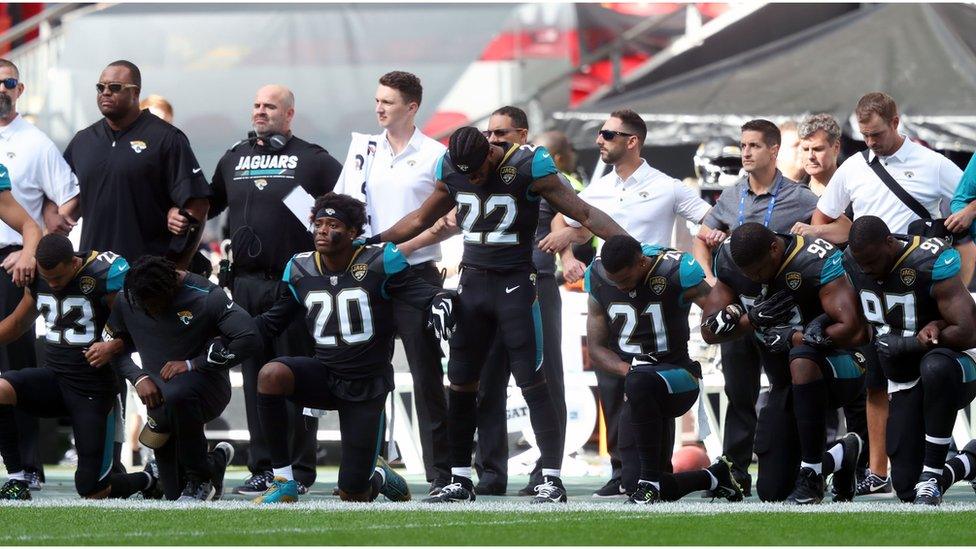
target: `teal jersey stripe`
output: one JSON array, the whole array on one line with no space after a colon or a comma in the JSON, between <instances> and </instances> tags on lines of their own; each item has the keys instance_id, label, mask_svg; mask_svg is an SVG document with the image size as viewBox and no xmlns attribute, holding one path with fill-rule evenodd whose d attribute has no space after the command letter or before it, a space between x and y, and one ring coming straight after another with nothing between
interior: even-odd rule
<instances>
[{"instance_id":1,"label":"teal jersey stripe","mask_svg":"<svg viewBox=\"0 0 976 549\"><path fill-rule=\"evenodd\" d=\"M592 294L591 279L591 272L593 268L592 262L585 270L584 275L584 281L583 286L585 292Z\"/></svg>"},{"instance_id":2,"label":"teal jersey stripe","mask_svg":"<svg viewBox=\"0 0 976 549\"><path fill-rule=\"evenodd\" d=\"M125 259L120 256L113 261L108 272L106 283L106 290L109 292L114 292L119 290L123 286L125 275L128 271L129 265Z\"/></svg>"},{"instance_id":3,"label":"teal jersey stripe","mask_svg":"<svg viewBox=\"0 0 976 549\"><path fill-rule=\"evenodd\" d=\"M543 361L544 346L542 324L541 308L537 299L532 303L532 313L535 336L536 350L536 366L535 370L537 371L542 367Z\"/></svg>"},{"instance_id":4,"label":"teal jersey stripe","mask_svg":"<svg viewBox=\"0 0 976 549\"><path fill-rule=\"evenodd\" d=\"M683 368L676 368L665 370L659 370L655 372L664 380L668 388L670 394L682 393L697 390L699 387L697 379L687 370Z\"/></svg>"},{"instance_id":5,"label":"teal jersey stripe","mask_svg":"<svg viewBox=\"0 0 976 549\"><path fill-rule=\"evenodd\" d=\"M115 424L115 409L114 406L107 416L105 431L105 440L103 448L103 458L99 474L99 480L104 479L111 471L114 460Z\"/></svg>"},{"instance_id":6,"label":"teal jersey stripe","mask_svg":"<svg viewBox=\"0 0 976 549\"><path fill-rule=\"evenodd\" d=\"M12 189L11 179L9 173L9 169L4 165L0 163L0 191L8 190Z\"/></svg>"},{"instance_id":7,"label":"teal jersey stripe","mask_svg":"<svg viewBox=\"0 0 976 549\"><path fill-rule=\"evenodd\" d=\"M300 302L297 293L290 280L291 276L291 272L292 266L294 259L290 259L286 264L286 266L283 272L282 281L284 281L296 300Z\"/></svg>"},{"instance_id":8,"label":"teal jersey stripe","mask_svg":"<svg viewBox=\"0 0 976 549\"><path fill-rule=\"evenodd\" d=\"M959 273L961 266L961 258L959 252L953 248L946 248L936 259L932 269L932 281L941 281L952 277Z\"/></svg>"},{"instance_id":9,"label":"teal jersey stripe","mask_svg":"<svg viewBox=\"0 0 976 549\"><path fill-rule=\"evenodd\" d=\"M448 154L446 153L440 157L437 162L435 166L435 180L443 181L443 165Z\"/></svg>"},{"instance_id":10,"label":"teal jersey stripe","mask_svg":"<svg viewBox=\"0 0 976 549\"><path fill-rule=\"evenodd\" d=\"M844 275L844 271L842 261L842 253L836 250L833 254L826 258L822 268L820 280L820 285L823 286Z\"/></svg>"},{"instance_id":11,"label":"teal jersey stripe","mask_svg":"<svg viewBox=\"0 0 976 549\"><path fill-rule=\"evenodd\" d=\"M533 179L539 179L548 175L558 174L558 172L550 153L545 147L539 146L535 150L531 168Z\"/></svg>"}]
</instances>

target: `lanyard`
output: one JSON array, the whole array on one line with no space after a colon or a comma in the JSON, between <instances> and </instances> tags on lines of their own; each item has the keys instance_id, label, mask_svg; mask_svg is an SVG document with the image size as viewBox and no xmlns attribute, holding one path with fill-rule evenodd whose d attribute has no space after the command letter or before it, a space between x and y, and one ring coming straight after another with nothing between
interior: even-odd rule
<instances>
[{"instance_id":1,"label":"lanyard","mask_svg":"<svg viewBox=\"0 0 976 549\"><path fill-rule=\"evenodd\" d=\"M783 177L779 176L771 194L771 198L766 211L763 224L768 228L772 213L775 206L780 189L783 181ZM749 191L748 179L741 193L740 198L737 226L741 226L745 221L745 203L747 195Z\"/></svg>"}]
</instances>

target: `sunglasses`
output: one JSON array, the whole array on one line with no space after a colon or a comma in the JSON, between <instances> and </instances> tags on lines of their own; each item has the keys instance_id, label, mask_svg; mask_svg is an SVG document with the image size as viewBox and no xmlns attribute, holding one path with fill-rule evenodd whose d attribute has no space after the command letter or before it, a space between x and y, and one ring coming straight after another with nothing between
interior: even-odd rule
<instances>
[{"instance_id":1,"label":"sunglasses","mask_svg":"<svg viewBox=\"0 0 976 549\"><path fill-rule=\"evenodd\" d=\"M17 78L7 78L0 81L5 88L9 90L16 88L19 82Z\"/></svg>"},{"instance_id":2,"label":"sunglasses","mask_svg":"<svg viewBox=\"0 0 976 549\"><path fill-rule=\"evenodd\" d=\"M107 88L113 94L119 93L125 89L132 88L139 88L139 86L134 84L128 84L116 82L106 83L108 84L99 82L94 86L99 94L104 93Z\"/></svg>"},{"instance_id":3,"label":"sunglasses","mask_svg":"<svg viewBox=\"0 0 976 549\"><path fill-rule=\"evenodd\" d=\"M486 138L490 138L493 135L497 137L504 137L510 133L515 132L523 130L519 128L501 128L503 129L485 130L481 132Z\"/></svg>"},{"instance_id":4,"label":"sunglasses","mask_svg":"<svg viewBox=\"0 0 976 549\"><path fill-rule=\"evenodd\" d=\"M601 130L597 133L607 141L611 141L617 136L623 136L628 137L636 135L634 134L611 130Z\"/></svg>"}]
</instances>

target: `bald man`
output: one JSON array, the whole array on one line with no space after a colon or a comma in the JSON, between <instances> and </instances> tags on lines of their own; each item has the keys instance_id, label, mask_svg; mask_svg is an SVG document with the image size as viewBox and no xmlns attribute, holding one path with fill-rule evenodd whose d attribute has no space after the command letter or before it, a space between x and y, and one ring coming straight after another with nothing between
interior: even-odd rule
<instances>
[{"instance_id":1,"label":"bald man","mask_svg":"<svg viewBox=\"0 0 976 549\"><path fill-rule=\"evenodd\" d=\"M324 149L294 136L291 127L295 114L295 97L292 91L282 85L266 85L258 89L253 102L251 121L253 130L221 157L212 179L211 219L227 208L232 262L229 276L222 277L221 284L232 289L233 300L253 316L264 313L287 288L281 280L285 264L295 254L315 249L307 217L308 208L289 208L285 203L299 204L332 191L343 166ZM311 356L315 345L300 319L274 340L265 342L265 356L258 354L242 363L243 384L250 443L248 466L251 476L234 492L249 496L262 495L272 478L270 456L258 422L256 385L258 369L275 356ZM292 469L301 491L315 482L317 419L301 416L301 409L292 407L289 424L280 427L290 431L291 455L297 457ZM171 216L171 230L181 230L178 220Z\"/></svg>"}]
</instances>

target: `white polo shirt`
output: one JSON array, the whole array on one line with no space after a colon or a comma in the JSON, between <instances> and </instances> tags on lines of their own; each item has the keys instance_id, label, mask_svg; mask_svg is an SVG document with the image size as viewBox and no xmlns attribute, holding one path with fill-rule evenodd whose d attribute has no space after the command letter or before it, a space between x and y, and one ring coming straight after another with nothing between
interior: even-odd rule
<instances>
[{"instance_id":1,"label":"white polo shirt","mask_svg":"<svg viewBox=\"0 0 976 549\"><path fill-rule=\"evenodd\" d=\"M697 192L681 182L652 167L643 158L641 164L627 180L621 179L615 169L590 183L578 196L584 201L606 213L633 237L641 242L667 246L671 245L676 215L694 223L700 223L711 206L699 197ZM567 224L574 227L582 226L575 220L566 218Z\"/></svg>"},{"instance_id":2,"label":"white polo shirt","mask_svg":"<svg viewBox=\"0 0 976 549\"><path fill-rule=\"evenodd\" d=\"M43 229L42 207L45 196L60 206L80 193L77 179L53 142L40 130L17 115L6 127L0 127L0 162L9 169L13 195L16 200L39 225ZM0 221L0 246L23 244L22 236L15 230Z\"/></svg>"},{"instance_id":3,"label":"white polo shirt","mask_svg":"<svg viewBox=\"0 0 976 549\"><path fill-rule=\"evenodd\" d=\"M873 151L869 151L869 160L865 161L862 153L853 154L836 171L818 202L817 209L829 217L836 218L843 214L848 205L852 206L855 219L864 215L872 215L883 219L893 233L905 233L910 223L920 218L888 189L867 163L876 158ZM961 169L944 156L906 138L903 144L893 155L881 157L881 164L891 176L935 218L943 217L940 206L943 202L948 205L962 176Z\"/></svg>"},{"instance_id":4,"label":"white polo shirt","mask_svg":"<svg viewBox=\"0 0 976 549\"><path fill-rule=\"evenodd\" d=\"M409 142L399 154L395 155L387 139L386 131L377 135L354 134L341 174L334 191L364 199L369 219L367 236L381 232L391 227L404 216L417 209L434 191L436 178L435 173L437 162L445 154L446 146L424 134L416 128ZM415 250L407 259L411 265L441 260L440 246L436 244ZM364 197L362 186L366 180Z\"/></svg>"}]
</instances>

